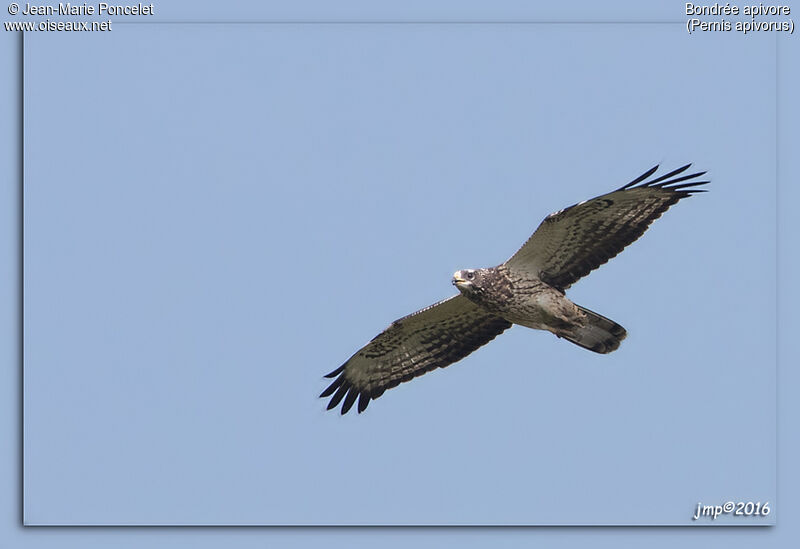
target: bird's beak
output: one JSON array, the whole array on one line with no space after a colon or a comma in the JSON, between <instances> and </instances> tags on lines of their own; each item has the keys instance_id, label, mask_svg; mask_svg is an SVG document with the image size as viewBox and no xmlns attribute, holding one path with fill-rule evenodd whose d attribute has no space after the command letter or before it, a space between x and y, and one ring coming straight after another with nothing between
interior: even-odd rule
<instances>
[{"instance_id":1,"label":"bird's beak","mask_svg":"<svg viewBox=\"0 0 800 549\"><path fill-rule=\"evenodd\" d=\"M461 271L457 271L459 272L454 273L452 283L457 286L461 284L465 284L467 281L461 275Z\"/></svg>"}]
</instances>

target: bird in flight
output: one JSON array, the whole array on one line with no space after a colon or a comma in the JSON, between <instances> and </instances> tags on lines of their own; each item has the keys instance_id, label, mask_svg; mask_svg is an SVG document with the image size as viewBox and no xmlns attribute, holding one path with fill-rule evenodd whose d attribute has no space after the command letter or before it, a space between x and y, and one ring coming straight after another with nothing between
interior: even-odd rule
<instances>
[{"instance_id":1,"label":"bird in flight","mask_svg":"<svg viewBox=\"0 0 800 549\"><path fill-rule=\"evenodd\" d=\"M387 390L432 370L453 364L492 340L514 324L550 332L585 349L604 354L616 350L626 335L625 329L615 322L570 301L564 293L575 282L615 256L644 233L653 221L679 200L705 190L698 187L710 181L698 180L705 172L683 175L692 164L687 165L650 180L657 170L656 166L617 190L574 205L547 216L533 234L511 258L497 267L458 270L451 280L460 293L395 321L326 377L336 379L320 394L322 398L331 397L327 409L334 409L342 400L341 414L348 412L357 400L359 413Z\"/></svg>"}]
</instances>

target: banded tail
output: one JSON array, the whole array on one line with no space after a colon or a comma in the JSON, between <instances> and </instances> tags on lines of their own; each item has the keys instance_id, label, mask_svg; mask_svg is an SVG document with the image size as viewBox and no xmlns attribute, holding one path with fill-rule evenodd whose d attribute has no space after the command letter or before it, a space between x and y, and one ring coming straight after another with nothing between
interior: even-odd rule
<instances>
[{"instance_id":1,"label":"banded tail","mask_svg":"<svg viewBox=\"0 0 800 549\"><path fill-rule=\"evenodd\" d=\"M588 350L603 354L609 353L617 349L628 333L621 325L586 308L576 305L586 316L583 325L573 329L570 334L563 333L559 335L565 339Z\"/></svg>"}]
</instances>

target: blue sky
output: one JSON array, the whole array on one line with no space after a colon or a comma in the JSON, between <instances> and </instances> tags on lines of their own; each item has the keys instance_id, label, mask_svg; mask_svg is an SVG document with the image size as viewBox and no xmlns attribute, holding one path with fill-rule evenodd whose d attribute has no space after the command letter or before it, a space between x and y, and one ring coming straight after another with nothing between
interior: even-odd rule
<instances>
[{"instance_id":1,"label":"blue sky","mask_svg":"<svg viewBox=\"0 0 800 549\"><path fill-rule=\"evenodd\" d=\"M25 512L29 523L166 524L686 524L697 501L775 498L775 37L694 36L667 25L278 25L150 26L121 26L97 49L96 37L37 34L26 38L25 201ZM518 327L460 363L388 392L360 416L340 417L324 412L322 377L392 320L451 294L449 275L457 268L497 264L513 252L547 213L617 187L658 162L669 169L690 160L710 172L712 192L679 204L626 252L570 290L572 299L626 325L630 335L618 352L601 358L546 335Z\"/></svg>"}]
</instances>

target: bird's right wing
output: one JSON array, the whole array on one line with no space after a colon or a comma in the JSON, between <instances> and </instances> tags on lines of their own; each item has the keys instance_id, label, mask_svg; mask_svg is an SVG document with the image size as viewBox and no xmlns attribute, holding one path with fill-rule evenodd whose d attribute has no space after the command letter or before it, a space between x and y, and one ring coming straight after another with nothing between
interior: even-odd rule
<instances>
[{"instance_id":1,"label":"bird's right wing","mask_svg":"<svg viewBox=\"0 0 800 549\"><path fill-rule=\"evenodd\" d=\"M332 397L326 409L334 409L344 398L341 413L347 413L358 397L358 412L362 412L372 399L378 398L385 390L437 368L445 367L463 358L510 327L511 323L482 309L461 295L457 295L395 321L341 366L325 377L337 377L319 397Z\"/></svg>"}]
</instances>

